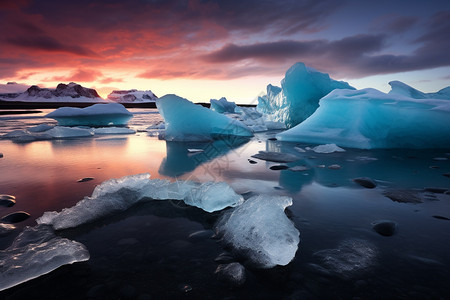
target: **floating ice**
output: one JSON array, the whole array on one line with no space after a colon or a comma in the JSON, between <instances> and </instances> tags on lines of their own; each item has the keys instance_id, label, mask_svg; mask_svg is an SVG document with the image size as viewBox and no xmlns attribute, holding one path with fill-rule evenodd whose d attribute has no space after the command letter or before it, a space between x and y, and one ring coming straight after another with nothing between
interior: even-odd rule
<instances>
[{"instance_id":1,"label":"floating ice","mask_svg":"<svg viewBox=\"0 0 450 300\"><path fill-rule=\"evenodd\" d=\"M66 126L97 126L120 125L126 124L133 115L122 105L118 103L111 103L107 104L96 104L85 108L63 107L59 108L45 116L57 120L59 125Z\"/></svg>"},{"instance_id":2,"label":"floating ice","mask_svg":"<svg viewBox=\"0 0 450 300\"><path fill-rule=\"evenodd\" d=\"M300 158L296 156L291 154L278 152L264 151L259 151L259 153L251 156L251 157L256 158L263 160L275 162L279 162L284 163L300 160Z\"/></svg>"},{"instance_id":3,"label":"floating ice","mask_svg":"<svg viewBox=\"0 0 450 300\"><path fill-rule=\"evenodd\" d=\"M103 127L101 128L94 128L94 133L97 134L101 135L112 134L134 134L137 132L134 130L129 128L121 127Z\"/></svg>"},{"instance_id":4,"label":"floating ice","mask_svg":"<svg viewBox=\"0 0 450 300\"><path fill-rule=\"evenodd\" d=\"M204 141L226 136L239 136L250 137L254 135L249 128L240 122L201 106L195 104L183 98L173 95L166 95L156 101L157 106L160 113L164 118L166 127L165 136L166 140L173 141Z\"/></svg>"},{"instance_id":5,"label":"floating ice","mask_svg":"<svg viewBox=\"0 0 450 300\"><path fill-rule=\"evenodd\" d=\"M234 113L235 111L236 106L235 102L230 102L224 97L223 97L218 100L214 99L211 99L210 102L210 109L219 113Z\"/></svg>"},{"instance_id":6,"label":"floating ice","mask_svg":"<svg viewBox=\"0 0 450 300\"><path fill-rule=\"evenodd\" d=\"M391 87L391 91L387 94L394 95L399 95L417 99L445 99L450 100L450 87L447 87L435 93L425 93L418 90L402 82L398 81L392 81L388 83Z\"/></svg>"},{"instance_id":7,"label":"floating ice","mask_svg":"<svg viewBox=\"0 0 450 300\"><path fill-rule=\"evenodd\" d=\"M8 133L2 136L2 138L11 139L16 142L30 142L42 140L63 139L79 137L89 137L94 135L93 131L89 129L58 126L52 126L49 130L43 131L31 132L27 130L15 130Z\"/></svg>"},{"instance_id":8,"label":"floating ice","mask_svg":"<svg viewBox=\"0 0 450 300\"><path fill-rule=\"evenodd\" d=\"M335 89L353 89L348 83L331 79L328 74L319 72L312 68L306 66L302 63L296 63L286 72L285 77L281 82L281 89L270 85L267 86L267 96L259 97L257 109L261 112L264 113L273 121L283 122L288 127L292 127L300 123L309 117L319 106L319 100L330 92Z\"/></svg>"},{"instance_id":9,"label":"floating ice","mask_svg":"<svg viewBox=\"0 0 450 300\"><path fill-rule=\"evenodd\" d=\"M29 132L43 132L51 129L55 127L56 126L45 124L42 124L29 128L28 129Z\"/></svg>"},{"instance_id":10,"label":"floating ice","mask_svg":"<svg viewBox=\"0 0 450 300\"><path fill-rule=\"evenodd\" d=\"M352 90L337 89L321 99L320 106L314 114L301 124L277 135L278 140L323 144L321 143L334 143L340 146L365 149L380 148L450 148L450 101L431 99L416 99L390 94L386 94L374 89Z\"/></svg>"},{"instance_id":11,"label":"floating ice","mask_svg":"<svg viewBox=\"0 0 450 300\"><path fill-rule=\"evenodd\" d=\"M312 148L313 151L317 153L326 153L341 152L345 152L345 150L334 144L323 144L325 145L320 145Z\"/></svg>"},{"instance_id":12,"label":"floating ice","mask_svg":"<svg viewBox=\"0 0 450 300\"><path fill-rule=\"evenodd\" d=\"M61 126L57 126L53 128L44 132L46 134L56 139L70 138L77 137L89 137L94 135L94 134L91 129L77 128L65 127Z\"/></svg>"},{"instance_id":13,"label":"floating ice","mask_svg":"<svg viewBox=\"0 0 450 300\"><path fill-rule=\"evenodd\" d=\"M292 199L288 197L278 196L259 195L252 197L239 206L235 208L229 213L224 215L219 221L217 225L218 232L223 235L223 240L231 245L238 251L243 251L252 262L257 265L264 268L269 268L279 265L287 265L294 257L298 247L299 240L299 233L292 222L287 217L284 211L286 207L292 205Z\"/></svg>"},{"instance_id":14,"label":"floating ice","mask_svg":"<svg viewBox=\"0 0 450 300\"><path fill-rule=\"evenodd\" d=\"M181 181L171 182L167 180L160 180L158 179L150 180L150 174L137 174L139 175L126 176L119 179L114 179L108 180L99 185L95 188L91 197L86 197L71 208L66 208L59 212L45 212L41 217L36 220L38 224L44 224L51 225L57 230L74 227L91 222L103 217L117 212L126 210L138 202L152 200L183 200L186 204L198 207L208 212L212 212L224 209L225 207L234 206L241 204L243 200L242 196L236 194L232 188L227 184L223 182L211 182L201 183L190 181Z\"/></svg>"},{"instance_id":15,"label":"floating ice","mask_svg":"<svg viewBox=\"0 0 450 300\"><path fill-rule=\"evenodd\" d=\"M22 233L17 237L9 248L0 251L0 290L4 290L37 277L48 273L63 265L89 260L89 253L83 244L64 238L59 237L54 234L52 229L48 226L43 225L39 225L35 227L26 227Z\"/></svg>"}]
</instances>

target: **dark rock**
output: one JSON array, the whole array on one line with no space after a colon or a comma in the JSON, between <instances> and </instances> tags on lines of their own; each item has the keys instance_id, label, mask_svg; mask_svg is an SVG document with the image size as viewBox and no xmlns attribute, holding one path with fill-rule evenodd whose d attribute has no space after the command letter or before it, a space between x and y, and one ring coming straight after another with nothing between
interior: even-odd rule
<instances>
[{"instance_id":1,"label":"dark rock","mask_svg":"<svg viewBox=\"0 0 450 300\"><path fill-rule=\"evenodd\" d=\"M4 157L3 153L0 153L0 158L3 158Z\"/></svg>"},{"instance_id":2,"label":"dark rock","mask_svg":"<svg viewBox=\"0 0 450 300\"><path fill-rule=\"evenodd\" d=\"M266 139L272 141L276 141L278 140L274 137Z\"/></svg>"},{"instance_id":3,"label":"dark rock","mask_svg":"<svg viewBox=\"0 0 450 300\"><path fill-rule=\"evenodd\" d=\"M90 181L95 179L92 177L86 177L81 179L80 179L76 182L85 182Z\"/></svg>"},{"instance_id":4,"label":"dark rock","mask_svg":"<svg viewBox=\"0 0 450 300\"><path fill-rule=\"evenodd\" d=\"M443 194L448 191L450 190L446 188L432 187L428 187L424 189L425 191L439 194Z\"/></svg>"},{"instance_id":5,"label":"dark rock","mask_svg":"<svg viewBox=\"0 0 450 300\"><path fill-rule=\"evenodd\" d=\"M289 168L288 166L284 165L275 165L273 166L272 166L268 169L275 170L285 170Z\"/></svg>"},{"instance_id":6,"label":"dark rock","mask_svg":"<svg viewBox=\"0 0 450 300\"><path fill-rule=\"evenodd\" d=\"M188 284L182 284L180 285L179 286L179 290L183 293L187 293L191 291L192 291L192 287Z\"/></svg>"},{"instance_id":7,"label":"dark rock","mask_svg":"<svg viewBox=\"0 0 450 300\"><path fill-rule=\"evenodd\" d=\"M450 173L444 173L443 176L448 177L450 177Z\"/></svg>"},{"instance_id":8,"label":"dark rock","mask_svg":"<svg viewBox=\"0 0 450 300\"><path fill-rule=\"evenodd\" d=\"M15 212L2 217L1 221L3 222L12 224L21 222L29 218L30 216L31 215L26 212L22 211L18 211L20 212Z\"/></svg>"},{"instance_id":9,"label":"dark rock","mask_svg":"<svg viewBox=\"0 0 450 300\"><path fill-rule=\"evenodd\" d=\"M442 220L450 220L450 218L445 217L443 216L435 215L431 217Z\"/></svg>"},{"instance_id":10,"label":"dark rock","mask_svg":"<svg viewBox=\"0 0 450 300\"><path fill-rule=\"evenodd\" d=\"M209 239L213 236L213 232L210 230L200 230L202 231L197 231L193 233L192 233L188 236L188 240L192 242L196 242Z\"/></svg>"},{"instance_id":11,"label":"dark rock","mask_svg":"<svg viewBox=\"0 0 450 300\"><path fill-rule=\"evenodd\" d=\"M366 188L367 188L371 189L376 187L377 185L375 181L370 178L366 177L357 177L359 178L354 178L353 181L358 184Z\"/></svg>"},{"instance_id":12,"label":"dark rock","mask_svg":"<svg viewBox=\"0 0 450 300\"><path fill-rule=\"evenodd\" d=\"M16 203L15 200L7 199L1 199L0 197L0 206L7 207L11 207Z\"/></svg>"},{"instance_id":13,"label":"dark rock","mask_svg":"<svg viewBox=\"0 0 450 300\"><path fill-rule=\"evenodd\" d=\"M418 196L418 192L411 190L387 190L383 192L383 195L387 197L393 201L403 203L423 203L422 199Z\"/></svg>"},{"instance_id":14,"label":"dark rock","mask_svg":"<svg viewBox=\"0 0 450 300\"><path fill-rule=\"evenodd\" d=\"M379 221L372 222L373 229L379 234L383 236L392 236L396 231L397 227L397 223L393 221L385 220L377 220Z\"/></svg>"},{"instance_id":15,"label":"dark rock","mask_svg":"<svg viewBox=\"0 0 450 300\"><path fill-rule=\"evenodd\" d=\"M222 264L218 266L215 272L215 273L218 277L218 279L234 286L241 286L245 283L246 279L245 269L244 266L239 263L235 262L234 263L226 264Z\"/></svg>"},{"instance_id":16,"label":"dark rock","mask_svg":"<svg viewBox=\"0 0 450 300\"><path fill-rule=\"evenodd\" d=\"M225 264L232 263L234 260L233 256L230 254L226 252L224 252L218 255L214 260L216 263Z\"/></svg>"},{"instance_id":17,"label":"dark rock","mask_svg":"<svg viewBox=\"0 0 450 300\"><path fill-rule=\"evenodd\" d=\"M15 196L11 195L4 194L0 194L0 200L15 200L16 198Z\"/></svg>"},{"instance_id":18,"label":"dark rock","mask_svg":"<svg viewBox=\"0 0 450 300\"><path fill-rule=\"evenodd\" d=\"M248 158L248 162L251 164L256 164L257 162L253 160L249 159Z\"/></svg>"},{"instance_id":19,"label":"dark rock","mask_svg":"<svg viewBox=\"0 0 450 300\"><path fill-rule=\"evenodd\" d=\"M16 227L14 225L10 224L6 224L0 223L0 237L6 235L16 229Z\"/></svg>"}]
</instances>

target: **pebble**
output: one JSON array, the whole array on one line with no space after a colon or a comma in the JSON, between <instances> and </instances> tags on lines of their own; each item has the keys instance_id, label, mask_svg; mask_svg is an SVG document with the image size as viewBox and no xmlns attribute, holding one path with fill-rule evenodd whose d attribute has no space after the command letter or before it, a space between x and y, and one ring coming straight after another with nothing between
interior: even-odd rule
<instances>
[{"instance_id":1,"label":"pebble","mask_svg":"<svg viewBox=\"0 0 450 300\"><path fill-rule=\"evenodd\" d=\"M397 229L397 223L393 221L387 220L380 220L372 222L372 228L379 234L383 236L393 236Z\"/></svg>"},{"instance_id":2,"label":"pebble","mask_svg":"<svg viewBox=\"0 0 450 300\"><path fill-rule=\"evenodd\" d=\"M248 162L251 164L256 164L257 162L253 160L249 159L248 158Z\"/></svg>"},{"instance_id":3,"label":"pebble","mask_svg":"<svg viewBox=\"0 0 450 300\"><path fill-rule=\"evenodd\" d=\"M431 217L442 220L450 220L450 218L445 217L443 216L435 215Z\"/></svg>"},{"instance_id":4,"label":"pebble","mask_svg":"<svg viewBox=\"0 0 450 300\"><path fill-rule=\"evenodd\" d=\"M232 263L219 265L216 270L215 273L218 277L218 279L234 286L241 286L245 283L246 279L245 267L239 263L235 262Z\"/></svg>"},{"instance_id":5,"label":"pebble","mask_svg":"<svg viewBox=\"0 0 450 300\"><path fill-rule=\"evenodd\" d=\"M15 196L11 195L4 194L0 194L0 200L15 200L16 198Z\"/></svg>"},{"instance_id":6,"label":"pebble","mask_svg":"<svg viewBox=\"0 0 450 300\"><path fill-rule=\"evenodd\" d=\"M3 153L0 153L0 158L3 158L4 157Z\"/></svg>"},{"instance_id":7,"label":"pebble","mask_svg":"<svg viewBox=\"0 0 450 300\"><path fill-rule=\"evenodd\" d=\"M29 218L30 216L31 215L26 212L22 211L18 211L7 215L1 218L1 221L7 223L18 223L23 221Z\"/></svg>"},{"instance_id":8,"label":"pebble","mask_svg":"<svg viewBox=\"0 0 450 300\"><path fill-rule=\"evenodd\" d=\"M4 198L0 197L0 206L9 207L13 206L16 202L14 199Z\"/></svg>"},{"instance_id":9,"label":"pebble","mask_svg":"<svg viewBox=\"0 0 450 300\"><path fill-rule=\"evenodd\" d=\"M285 170L289 168L288 166L284 165L275 165L273 166L272 166L268 169L275 170Z\"/></svg>"},{"instance_id":10,"label":"pebble","mask_svg":"<svg viewBox=\"0 0 450 300\"><path fill-rule=\"evenodd\" d=\"M266 139L272 141L276 141L278 140L274 137Z\"/></svg>"},{"instance_id":11,"label":"pebble","mask_svg":"<svg viewBox=\"0 0 450 300\"><path fill-rule=\"evenodd\" d=\"M309 168L305 166L294 166L288 169L294 172L300 172L309 170L311 168Z\"/></svg>"},{"instance_id":12,"label":"pebble","mask_svg":"<svg viewBox=\"0 0 450 300\"><path fill-rule=\"evenodd\" d=\"M333 165L328 166L328 169L336 170L341 169L341 166L337 164L333 164Z\"/></svg>"},{"instance_id":13,"label":"pebble","mask_svg":"<svg viewBox=\"0 0 450 300\"><path fill-rule=\"evenodd\" d=\"M85 182L90 181L95 179L92 177L86 177L81 179L80 179L76 182Z\"/></svg>"},{"instance_id":14,"label":"pebble","mask_svg":"<svg viewBox=\"0 0 450 300\"><path fill-rule=\"evenodd\" d=\"M358 184L366 188L367 188L371 189L376 187L377 185L375 181L370 178L366 177L357 177L359 178L354 178L353 181Z\"/></svg>"},{"instance_id":15,"label":"pebble","mask_svg":"<svg viewBox=\"0 0 450 300\"><path fill-rule=\"evenodd\" d=\"M443 176L448 177L450 178L450 173L444 173Z\"/></svg>"},{"instance_id":16,"label":"pebble","mask_svg":"<svg viewBox=\"0 0 450 300\"><path fill-rule=\"evenodd\" d=\"M182 284L179 286L179 290L183 293L187 293L191 291L192 291L192 287L188 284Z\"/></svg>"}]
</instances>

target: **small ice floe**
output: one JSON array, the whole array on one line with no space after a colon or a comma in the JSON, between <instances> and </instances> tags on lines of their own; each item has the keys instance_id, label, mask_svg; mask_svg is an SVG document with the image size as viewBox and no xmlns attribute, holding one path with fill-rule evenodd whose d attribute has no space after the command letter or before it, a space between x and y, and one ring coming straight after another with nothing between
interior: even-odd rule
<instances>
[{"instance_id":1,"label":"small ice floe","mask_svg":"<svg viewBox=\"0 0 450 300\"><path fill-rule=\"evenodd\" d=\"M379 220L372 222L372 226L373 230L377 232L379 234L386 237L394 235L397 229L398 225L396 222L388 220Z\"/></svg>"},{"instance_id":2,"label":"small ice floe","mask_svg":"<svg viewBox=\"0 0 450 300\"><path fill-rule=\"evenodd\" d=\"M22 233L15 239L11 246L4 250L0 250L0 259L1 263L0 274L0 291L4 290L37 277L48 273L58 268L63 265L89 260L89 253L85 246L78 242L56 236L53 231L49 226L38 225L34 227L26 227Z\"/></svg>"},{"instance_id":3,"label":"small ice floe","mask_svg":"<svg viewBox=\"0 0 450 300\"><path fill-rule=\"evenodd\" d=\"M101 135L116 134L134 134L137 132L134 130L129 128L123 127L102 127L100 128L95 128L93 129L95 134Z\"/></svg>"},{"instance_id":4,"label":"small ice floe","mask_svg":"<svg viewBox=\"0 0 450 300\"><path fill-rule=\"evenodd\" d=\"M75 127L71 127L55 126L45 131L33 132L26 130L15 130L8 133L1 137L5 139L10 139L16 142L30 142L42 140L62 139L84 137L90 137L94 135L93 131L89 129Z\"/></svg>"},{"instance_id":5,"label":"small ice floe","mask_svg":"<svg viewBox=\"0 0 450 300\"><path fill-rule=\"evenodd\" d=\"M301 172L305 171L310 170L310 168L306 166L302 166L304 165L300 166L294 166L289 168L289 170L296 172Z\"/></svg>"},{"instance_id":6,"label":"small ice floe","mask_svg":"<svg viewBox=\"0 0 450 300\"><path fill-rule=\"evenodd\" d=\"M189 148L187 149L188 153L192 153L191 154L204 152L204 149Z\"/></svg>"},{"instance_id":7,"label":"small ice floe","mask_svg":"<svg viewBox=\"0 0 450 300\"><path fill-rule=\"evenodd\" d=\"M1 222L8 223L12 224L21 222L29 218L30 216L30 214L26 212L22 211L18 211L18 212L11 213L7 215L2 217L0 220Z\"/></svg>"},{"instance_id":8,"label":"small ice floe","mask_svg":"<svg viewBox=\"0 0 450 300\"><path fill-rule=\"evenodd\" d=\"M163 122L160 122L153 124L147 127L146 130L164 129L165 129L165 123Z\"/></svg>"},{"instance_id":9,"label":"small ice floe","mask_svg":"<svg viewBox=\"0 0 450 300\"><path fill-rule=\"evenodd\" d=\"M110 103L106 104L95 104L85 108L63 107L59 108L45 116L48 118L53 118L62 126L97 126L120 125L125 125L133 116L122 104L116 103Z\"/></svg>"},{"instance_id":10,"label":"small ice floe","mask_svg":"<svg viewBox=\"0 0 450 300\"><path fill-rule=\"evenodd\" d=\"M236 251L244 253L251 263L258 267L269 268L279 265L287 265L295 256L300 239L299 232L285 214L285 208L292 205L292 198L288 197L278 196L259 195L252 197L239 206L224 214L218 222L216 226L218 234L222 236L222 240L233 247Z\"/></svg>"},{"instance_id":11,"label":"small ice floe","mask_svg":"<svg viewBox=\"0 0 450 300\"><path fill-rule=\"evenodd\" d=\"M330 153L339 152L343 152L347 151L334 144L323 144L325 145L320 145L312 148L313 151L317 153Z\"/></svg>"},{"instance_id":12,"label":"small ice floe","mask_svg":"<svg viewBox=\"0 0 450 300\"><path fill-rule=\"evenodd\" d=\"M353 181L363 187L371 189L376 187L377 185L377 183L375 181L368 177L360 177L352 179Z\"/></svg>"},{"instance_id":13,"label":"small ice floe","mask_svg":"<svg viewBox=\"0 0 450 300\"><path fill-rule=\"evenodd\" d=\"M301 153L305 153L306 151L306 150L300 147L294 147L295 150Z\"/></svg>"},{"instance_id":14,"label":"small ice floe","mask_svg":"<svg viewBox=\"0 0 450 300\"><path fill-rule=\"evenodd\" d=\"M29 132L44 132L51 129L55 127L54 125L42 124L29 128L28 129Z\"/></svg>"},{"instance_id":15,"label":"small ice floe","mask_svg":"<svg viewBox=\"0 0 450 300\"><path fill-rule=\"evenodd\" d=\"M333 165L329 165L328 168L329 169L333 170L337 170L342 168L340 165L336 164L331 164Z\"/></svg>"},{"instance_id":16,"label":"small ice floe","mask_svg":"<svg viewBox=\"0 0 450 300\"><path fill-rule=\"evenodd\" d=\"M263 160L275 162L286 163L300 160L300 158L292 154L278 152L264 151L259 151L259 153L251 156L253 158L255 158Z\"/></svg>"}]
</instances>

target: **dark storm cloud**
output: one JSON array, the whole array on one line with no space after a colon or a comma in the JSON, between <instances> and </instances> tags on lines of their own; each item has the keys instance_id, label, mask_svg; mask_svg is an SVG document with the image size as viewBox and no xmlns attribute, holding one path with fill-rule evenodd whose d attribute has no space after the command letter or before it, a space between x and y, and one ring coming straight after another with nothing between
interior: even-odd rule
<instances>
[{"instance_id":1,"label":"dark storm cloud","mask_svg":"<svg viewBox=\"0 0 450 300\"><path fill-rule=\"evenodd\" d=\"M400 16L391 21L386 24L385 28L390 31L393 32L398 33L403 32L407 30L417 23L419 19L417 17L405 16Z\"/></svg>"}]
</instances>

